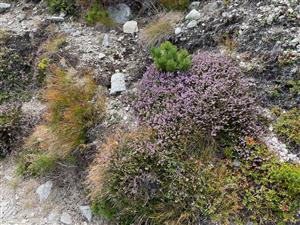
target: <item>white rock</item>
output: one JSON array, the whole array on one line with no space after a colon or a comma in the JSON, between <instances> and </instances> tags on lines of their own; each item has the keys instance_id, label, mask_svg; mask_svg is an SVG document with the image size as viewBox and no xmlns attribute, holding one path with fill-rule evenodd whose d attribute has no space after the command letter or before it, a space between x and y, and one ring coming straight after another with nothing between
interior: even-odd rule
<instances>
[{"instance_id":1,"label":"white rock","mask_svg":"<svg viewBox=\"0 0 300 225\"><path fill-rule=\"evenodd\" d=\"M105 58L106 55L104 53L100 53L99 56L100 60L101 59Z\"/></svg>"},{"instance_id":2,"label":"white rock","mask_svg":"<svg viewBox=\"0 0 300 225\"><path fill-rule=\"evenodd\" d=\"M196 20L201 18L201 14L196 10L194 9L192 10L191 10L189 14L184 18L187 20Z\"/></svg>"},{"instance_id":3,"label":"white rock","mask_svg":"<svg viewBox=\"0 0 300 225\"><path fill-rule=\"evenodd\" d=\"M102 45L102 47L109 47L109 35L107 34L105 34L103 38Z\"/></svg>"},{"instance_id":4,"label":"white rock","mask_svg":"<svg viewBox=\"0 0 300 225\"><path fill-rule=\"evenodd\" d=\"M58 16L50 16L52 17L47 17L46 20L53 22L63 22L64 21L64 17Z\"/></svg>"},{"instance_id":5,"label":"white rock","mask_svg":"<svg viewBox=\"0 0 300 225\"><path fill-rule=\"evenodd\" d=\"M179 35L182 31L183 30L179 27L178 26L175 30L175 35Z\"/></svg>"},{"instance_id":6,"label":"white rock","mask_svg":"<svg viewBox=\"0 0 300 225\"><path fill-rule=\"evenodd\" d=\"M91 222L92 218L92 214L90 206L81 206L79 207L81 212L85 218L86 218L88 222Z\"/></svg>"},{"instance_id":7,"label":"white rock","mask_svg":"<svg viewBox=\"0 0 300 225\"><path fill-rule=\"evenodd\" d=\"M11 8L11 4L5 3L0 3L0 13L5 12L7 10Z\"/></svg>"},{"instance_id":8,"label":"white rock","mask_svg":"<svg viewBox=\"0 0 300 225\"><path fill-rule=\"evenodd\" d=\"M194 1L190 4L189 8L192 9L198 8L200 6L200 2L198 1Z\"/></svg>"},{"instance_id":9,"label":"white rock","mask_svg":"<svg viewBox=\"0 0 300 225\"><path fill-rule=\"evenodd\" d=\"M195 20L190 21L187 25L187 28L193 28L197 26L197 21Z\"/></svg>"},{"instance_id":10,"label":"white rock","mask_svg":"<svg viewBox=\"0 0 300 225\"><path fill-rule=\"evenodd\" d=\"M40 203L41 202L45 201L48 197L50 195L51 191L53 185L51 181L47 181L47 182L41 185L37 188L36 192L38 195Z\"/></svg>"},{"instance_id":11,"label":"white rock","mask_svg":"<svg viewBox=\"0 0 300 225\"><path fill-rule=\"evenodd\" d=\"M64 212L63 212L61 216L60 221L61 222L64 224L71 225L72 223L72 219L70 215L68 213Z\"/></svg>"},{"instance_id":12,"label":"white rock","mask_svg":"<svg viewBox=\"0 0 300 225\"><path fill-rule=\"evenodd\" d=\"M126 90L125 79L125 74L123 73L116 73L112 75L111 80L111 87L110 94L112 95Z\"/></svg>"},{"instance_id":13,"label":"white rock","mask_svg":"<svg viewBox=\"0 0 300 225\"><path fill-rule=\"evenodd\" d=\"M124 33L128 33L132 34L136 32L138 32L139 28L138 30L138 25L136 21L130 21L126 22L123 26L123 31Z\"/></svg>"},{"instance_id":14,"label":"white rock","mask_svg":"<svg viewBox=\"0 0 300 225\"><path fill-rule=\"evenodd\" d=\"M54 224L56 221L57 223L57 221L59 217L58 213L53 211L54 212L50 212L47 218L47 222L51 224Z\"/></svg>"}]
</instances>

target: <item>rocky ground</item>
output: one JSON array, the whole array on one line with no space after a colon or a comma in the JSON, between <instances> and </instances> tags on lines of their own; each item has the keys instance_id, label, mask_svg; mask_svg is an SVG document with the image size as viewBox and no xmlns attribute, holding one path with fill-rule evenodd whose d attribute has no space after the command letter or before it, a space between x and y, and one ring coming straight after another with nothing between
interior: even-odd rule
<instances>
[{"instance_id":1,"label":"rocky ground","mask_svg":"<svg viewBox=\"0 0 300 225\"><path fill-rule=\"evenodd\" d=\"M299 106L300 102L299 94L290 94L286 82L292 79L299 79L300 51L300 8L299 1L275 0L266 1L237 1L229 6L224 5L221 1L208 1L193 3L185 20L176 27L173 40L180 46L185 47L192 52L199 49L225 52L239 60L246 73L253 77L253 81L256 85L267 114L272 106L279 105L286 109ZM96 149L105 135L102 130L108 132L118 126L128 128L136 125L130 107L130 98L146 64L147 58L136 32L130 34L124 33L121 26L108 32L98 27L89 27L79 22L74 22L70 19L50 16L40 6L22 2L14 5L9 9L0 15L0 28L19 36L27 34L33 39L39 37L41 27L46 26L54 33L62 33L66 36L67 44L58 55L60 65L71 65L75 71L85 68L93 69L97 83L107 87L108 103L108 115L104 124L91 130L90 135L91 146ZM61 166L64 172L59 177L51 176L44 178L21 178L16 175L16 158L14 153L4 160L0 161L0 219L1 225L30 224L34 225L49 224L106 224L99 218L91 218L88 198L85 195L81 177L78 177L77 168ZM285 145L270 131L265 138L266 142L286 160L300 161L296 154L291 154ZM43 111L44 106L38 101L33 93L33 99L23 103L22 111L30 117L39 118ZM274 90L280 92L281 96L274 96ZM136 31L136 27L129 27L129 29ZM114 95L120 91L123 95Z\"/></svg>"}]
</instances>

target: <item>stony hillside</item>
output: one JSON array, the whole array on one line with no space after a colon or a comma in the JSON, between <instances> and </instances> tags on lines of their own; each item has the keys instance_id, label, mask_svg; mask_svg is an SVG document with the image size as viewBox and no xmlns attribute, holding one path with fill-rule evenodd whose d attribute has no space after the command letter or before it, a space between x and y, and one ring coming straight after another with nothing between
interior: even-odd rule
<instances>
[{"instance_id":1,"label":"stony hillside","mask_svg":"<svg viewBox=\"0 0 300 225\"><path fill-rule=\"evenodd\" d=\"M125 1L117 0L0 0L0 221L0 225L83 224L189 225L204 224L300 224L300 0L206 0L200 1L178 0Z\"/></svg>"}]
</instances>

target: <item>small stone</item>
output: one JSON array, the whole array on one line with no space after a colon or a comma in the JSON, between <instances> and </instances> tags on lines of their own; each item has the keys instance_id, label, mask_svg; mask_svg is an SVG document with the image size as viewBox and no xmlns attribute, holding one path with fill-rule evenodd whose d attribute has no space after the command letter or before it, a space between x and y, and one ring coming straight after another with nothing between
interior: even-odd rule
<instances>
[{"instance_id":1,"label":"small stone","mask_svg":"<svg viewBox=\"0 0 300 225\"><path fill-rule=\"evenodd\" d=\"M122 24L128 21L132 15L131 10L129 6L123 3L121 3L115 6L110 6L108 9L109 14L112 19L116 22Z\"/></svg>"},{"instance_id":2,"label":"small stone","mask_svg":"<svg viewBox=\"0 0 300 225\"><path fill-rule=\"evenodd\" d=\"M201 18L201 14L196 10L194 9L192 10L191 10L189 14L184 18L187 20L196 20Z\"/></svg>"},{"instance_id":3,"label":"small stone","mask_svg":"<svg viewBox=\"0 0 300 225\"><path fill-rule=\"evenodd\" d=\"M190 9L194 9L199 8L200 4L200 2L199 1L195 1L191 3L189 7Z\"/></svg>"},{"instance_id":4,"label":"small stone","mask_svg":"<svg viewBox=\"0 0 300 225\"><path fill-rule=\"evenodd\" d=\"M92 214L90 206L81 206L79 207L81 212L85 218L86 218L88 222L91 222L92 218Z\"/></svg>"},{"instance_id":5,"label":"small stone","mask_svg":"<svg viewBox=\"0 0 300 225\"><path fill-rule=\"evenodd\" d=\"M197 21L195 20L190 21L187 25L187 28L193 28L197 26Z\"/></svg>"},{"instance_id":6,"label":"small stone","mask_svg":"<svg viewBox=\"0 0 300 225\"><path fill-rule=\"evenodd\" d=\"M111 95L122 92L126 90L125 79L125 74L121 73L116 73L112 75L111 80L111 88L110 93Z\"/></svg>"},{"instance_id":7,"label":"small stone","mask_svg":"<svg viewBox=\"0 0 300 225\"><path fill-rule=\"evenodd\" d=\"M175 30L175 35L179 35L182 31L183 30L179 27L178 26Z\"/></svg>"},{"instance_id":8,"label":"small stone","mask_svg":"<svg viewBox=\"0 0 300 225\"><path fill-rule=\"evenodd\" d=\"M138 32L139 29L138 28L137 22L135 21L130 21L126 22L123 26L123 32L125 33L134 34L132 33Z\"/></svg>"},{"instance_id":9,"label":"small stone","mask_svg":"<svg viewBox=\"0 0 300 225\"><path fill-rule=\"evenodd\" d=\"M47 17L46 20L53 22L63 22L64 21L64 17L58 16L50 16L52 17Z\"/></svg>"},{"instance_id":10,"label":"small stone","mask_svg":"<svg viewBox=\"0 0 300 225\"><path fill-rule=\"evenodd\" d=\"M0 13L5 12L7 10L11 8L11 4L5 3L0 3Z\"/></svg>"},{"instance_id":11,"label":"small stone","mask_svg":"<svg viewBox=\"0 0 300 225\"><path fill-rule=\"evenodd\" d=\"M241 163L240 161L236 160L233 161L233 166L238 167L240 167Z\"/></svg>"},{"instance_id":12,"label":"small stone","mask_svg":"<svg viewBox=\"0 0 300 225\"><path fill-rule=\"evenodd\" d=\"M72 219L70 215L68 213L64 212L63 212L61 216L60 221L61 222L64 224L71 225L72 223Z\"/></svg>"},{"instance_id":13,"label":"small stone","mask_svg":"<svg viewBox=\"0 0 300 225\"><path fill-rule=\"evenodd\" d=\"M99 56L100 60L101 59L105 58L106 55L104 53L100 53Z\"/></svg>"},{"instance_id":14,"label":"small stone","mask_svg":"<svg viewBox=\"0 0 300 225\"><path fill-rule=\"evenodd\" d=\"M105 48L109 47L109 35L107 34L105 34L103 38L102 45L102 47L106 47Z\"/></svg>"},{"instance_id":15,"label":"small stone","mask_svg":"<svg viewBox=\"0 0 300 225\"><path fill-rule=\"evenodd\" d=\"M59 217L57 213L55 212L50 212L47 218L47 222L51 224L53 224L57 221Z\"/></svg>"},{"instance_id":16,"label":"small stone","mask_svg":"<svg viewBox=\"0 0 300 225\"><path fill-rule=\"evenodd\" d=\"M41 185L37 188L36 192L38 195L40 203L41 202L45 201L48 197L50 195L51 191L53 185L51 181L47 181L47 182Z\"/></svg>"}]
</instances>

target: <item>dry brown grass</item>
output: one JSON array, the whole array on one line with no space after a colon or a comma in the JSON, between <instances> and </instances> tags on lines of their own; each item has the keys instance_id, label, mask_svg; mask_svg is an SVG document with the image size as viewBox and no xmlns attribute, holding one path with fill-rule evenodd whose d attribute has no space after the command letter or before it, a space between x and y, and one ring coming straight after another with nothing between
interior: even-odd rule
<instances>
[{"instance_id":1,"label":"dry brown grass","mask_svg":"<svg viewBox=\"0 0 300 225\"><path fill-rule=\"evenodd\" d=\"M43 44L42 49L46 52L54 52L58 51L61 47L65 45L67 41L66 34L58 34L58 35L51 37Z\"/></svg>"},{"instance_id":2,"label":"dry brown grass","mask_svg":"<svg viewBox=\"0 0 300 225\"><path fill-rule=\"evenodd\" d=\"M183 14L179 12L171 12L167 13L164 13L160 14L142 30L141 34L141 38L144 43L149 47L157 46L159 45L166 40L167 40L170 35L174 32L174 28L176 24L177 23L183 18Z\"/></svg>"},{"instance_id":3,"label":"dry brown grass","mask_svg":"<svg viewBox=\"0 0 300 225\"><path fill-rule=\"evenodd\" d=\"M79 150L86 142L87 137L86 133L94 124L102 122L105 116L106 106L106 99L103 90L98 87L94 82L90 71L83 71L79 74L75 74L71 72L65 71L55 66L50 66L51 76L48 78L46 87L43 94L43 98L47 106L47 111L44 116L46 120L44 124L36 127L32 135L27 140L24 147L25 151L20 155L20 159L18 167L18 174L22 175L29 174L35 176L43 175L53 170L56 162L65 160L72 155L73 151Z\"/></svg>"}]
</instances>

